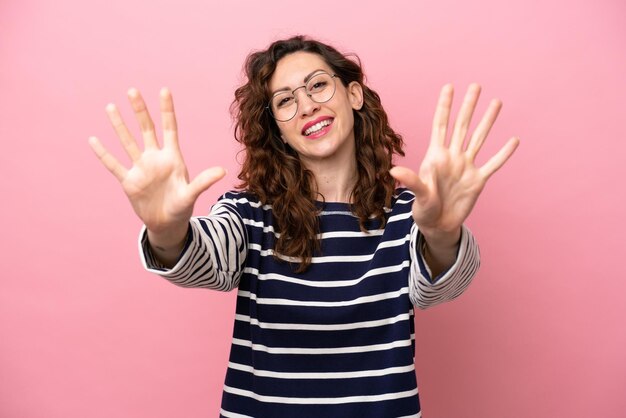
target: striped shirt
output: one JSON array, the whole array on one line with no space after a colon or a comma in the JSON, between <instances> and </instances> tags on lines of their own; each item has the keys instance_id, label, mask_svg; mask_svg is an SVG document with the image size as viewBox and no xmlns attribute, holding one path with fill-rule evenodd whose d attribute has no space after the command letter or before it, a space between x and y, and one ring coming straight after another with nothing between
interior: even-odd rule
<instances>
[{"instance_id":1,"label":"striped shirt","mask_svg":"<svg viewBox=\"0 0 626 418\"><path fill-rule=\"evenodd\" d=\"M421 417L414 363L414 306L423 309L459 296L469 284L479 265L478 248L469 230L463 225L457 260L449 269L434 279L419 250L424 241L412 217L413 194L405 189L398 189L386 213L387 223L383 229L378 221L371 219L362 232L357 218L346 203L319 203L321 250L304 273L295 273L294 259L273 257L274 242L278 234L273 227L272 208L246 192L229 192L219 199L207 217L192 217L188 240L176 266L166 270L150 253L145 226L140 237L140 252L145 267L179 286L208 288L225 291L238 288L233 336L220 413L223 418L284 418L357 417L362 418Z\"/></svg>"}]
</instances>

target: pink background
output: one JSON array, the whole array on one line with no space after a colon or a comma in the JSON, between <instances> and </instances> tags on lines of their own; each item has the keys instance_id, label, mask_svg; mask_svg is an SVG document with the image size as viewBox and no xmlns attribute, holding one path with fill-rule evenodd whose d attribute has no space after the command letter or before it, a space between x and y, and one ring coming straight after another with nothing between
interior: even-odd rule
<instances>
[{"instance_id":1,"label":"pink background","mask_svg":"<svg viewBox=\"0 0 626 418\"><path fill-rule=\"evenodd\" d=\"M235 294L180 289L141 270L135 242L140 225L113 177L102 168L87 145L87 137L94 134L126 162L103 110L108 101L119 104L134 132L138 132L124 94L131 85L143 91L157 121L158 88L168 85L175 95L183 150L192 175L211 165L225 165L231 174L199 200L195 213L204 215L217 196L234 185L238 166L228 109L246 54L278 38L298 33L310 34L361 56L371 85L380 93L394 127L406 137L406 164L417 167L425 150L438 90L446 81L456 84L458 98L472 80L483 84L482 113L490 97L501 97L505 106L482 154L482 162L513 134L523 141L510 163L491 180L468 223L481 243L483 266L471 289L457 301L417 314L417 369L425 418L578 417L622 418L626 410L626 270L624 264L626 149L626 6L622 0L511 0L405 2L277 1L234 2L101 0L86 1L0 0L0 192L3 200L0 222L0 417L204 417L217 415L230 342Z\"/></svg>"}]
</instances>

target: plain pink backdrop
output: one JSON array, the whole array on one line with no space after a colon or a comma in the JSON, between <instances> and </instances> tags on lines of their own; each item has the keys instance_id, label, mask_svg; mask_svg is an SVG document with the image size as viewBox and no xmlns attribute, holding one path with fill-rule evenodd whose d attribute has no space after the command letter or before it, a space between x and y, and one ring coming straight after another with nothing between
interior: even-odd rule
<instances>
[{"instance_id":1,"label":"plain pink backdrop","mask_svg":"<svg viewBox=\"0 0 626 418\"><path fill-rule=\"evenodd\" d=\"M87 136L96 135L120 158L124 156L104 113L106 103L117 102L134 132L138 131L124 94L131 85L142 90L157 121L158 89L167 85L174 93L184 153L192 175L213 164L227 167L229 176L200 198L195 213L205 214L214 200L236 182L237 152L228 111L246 54L278 38L298 33L310 34L361 56L371 86L380 93L393 125L407 140L406 164L417 168L426 147L438 89L448 81L457 86L457 100L472 80L483 84L482 113L490 97L501 97L505 106L480 158L482 162L514 134L523 140L512 160L490 181L468 223L481 243L483 266L469 291L455 302L417 313L417 371L425 418L578 417L619 418L626 414L626 271L624 265L626 150L626 6L622 0L463 1L346 2L321 0L303 3L288 1L245 2L100 0L90 1L0 0L0 192L2 197L0 299L0 416L4 418L65 417L204 417L217 415L231 336L235 294L178 288L141 270L135 242L140 225L114 179L102 168L87 145Z\"/></svg>"}]
</instances>

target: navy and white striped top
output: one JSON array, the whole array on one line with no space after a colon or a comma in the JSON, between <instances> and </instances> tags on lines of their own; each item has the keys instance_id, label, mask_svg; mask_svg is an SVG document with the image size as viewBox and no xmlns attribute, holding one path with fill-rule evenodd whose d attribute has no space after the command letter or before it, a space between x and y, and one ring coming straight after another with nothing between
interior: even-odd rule
<instances>
[{"instance_id":1,"label":"navy and white striped top","mask_svg":"<svg viewBox=\"0 0 626 418\"><path fill-rule=\"evenodd\" d=\"M375 219L370 221L365 232L360 231L358 219L345 203L320 203L321 252L304 273L295 274L293 264L272 257L276 233L273 229L272 209L249 194L242 192L228 192L214 205L209 216L192 218L189 238L177 265L168 270L158 263L150 252L144 228L140 238L142 259L146 268L183 287L200 287L226 291L238 288L233 338L219 417L231 418L260 417L338 418L353 417L365 418L421 417L414 365L414 305L422 309L458 297L469 284L479 265L478 247L468 229L463 227L460 248L454 265L433 281L419 250L423 242L410 212L415 195L405 189L398 189L386 214L388 221L383 230Z\"/></svg>"}]
</instances>

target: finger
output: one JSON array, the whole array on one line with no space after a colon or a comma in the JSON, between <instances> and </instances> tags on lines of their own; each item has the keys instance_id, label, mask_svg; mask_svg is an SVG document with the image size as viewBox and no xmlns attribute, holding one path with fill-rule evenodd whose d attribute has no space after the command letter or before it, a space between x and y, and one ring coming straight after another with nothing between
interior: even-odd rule
<instances>
[{"instance_id":1,"label":"finger","mask_svg":"<svg viewBox=\"0 0 626 418\"><path fill-rule=\"evenodd\" d=\"M96 137L89 137L89 144L94 152L103 164L118 180L118 181L122 182L126 175L127 171L117 160L117 159L110 154L104 147Z\"/></svg>"},{"instance_id":2,"label":"finger","mask_svg":"<svg viewBox=\"0 0 626 418\"><path fill-rule=\"evenodd\" d=\"M476 104L480 95L481 87L477 84L473 83L468 88L455 123L450 143L450 151L453 152L460 153L463 147L463 145Z\"/></svg>"},{"instance_id":3,"label":"finger","mask_svg":"<svg viewBox=\"0 0 626 418\"><path fill-rule=\"evenodd\" d=\"M128 92L128 96L141 128L145 148L158 148L158 143L153 122L149 114L148 110L142 97L137 89L131 88Z\"/></svg>"},{"instance_id":4,"label":"finger","mask_svg":"<svg viewBox=\"0 0 626 418\"><path fill-rule=\"evenodd\" d=\"M189 185L191 198L195 201L201 193L208 189L208 188L221 179L226 175L226 171L221 167L213 167L205 170L195 177Z\"/></svg>"},{"instance_id":5,"label":"finger","mask_svg":"<svg viewBox=\"0 0 626 418\"><path fill-rule=\"evenodd\" d=\"M112 125L124 149L133 162L140 158L141 152L135 140L125 124L116 106L112 103L107 105L105 110Z\"/></svg>"},{"instance_id":6,"label":"finger","mask_svg":"<svg viewBox=\"0 0 626 418\"><path fill-rule=\"evenodd\" d=\"M447 129L453 97L453 86L450 84L446 84L441 90L433 121L431 140L431 145L444 146L446 137Z\"/></svg>"},{"instance_id":7,"label":"finger","mask_svg":"<svg viewBox=\"0 0 626 418\"><path fill-rule=\"evenodd\" d=\"M169 146L174 147L178 147L177 126L175 115L173 100L171 93L168 88L162 88L160 92L160 105L163 134L163 143L164 147Z\"/></svg>"},{"instance_id":8,"label":"finger","mask_svg":"<svg viewBox=\"0 0 626 418\"><path fill-rule=\"evenodd\" d=\"M509 139L505 145L492 157L479 169L483 176L488 179L492 175L503 166L506 162L512 155L517 148L520 142L519 138L515 137Z\"/></svg>"},{"instance_id":9,"label":"finger","mask_svg":"<svg viewBox=\"0 0 626 418\"><path fill-rule=\"evenodd\" d=\"M403 184L411 191L415 194L418 201L428 196L428 188L424 183L414 171L406 167L396 166L389 171L390 175L400 183Z\"/></svg>"},{"instance_id":10,"label":"finger","mask_svg":"<svg viewBox=\"0 0 626 418\"><path fill-rule=\"evenodd\" d=\"M502 107L502 102L497 99L493 99L490 104L485 114L473 134L467 146L467 153L471 158L472 162L481 148Z\"/></svg>"}]
</instances>

